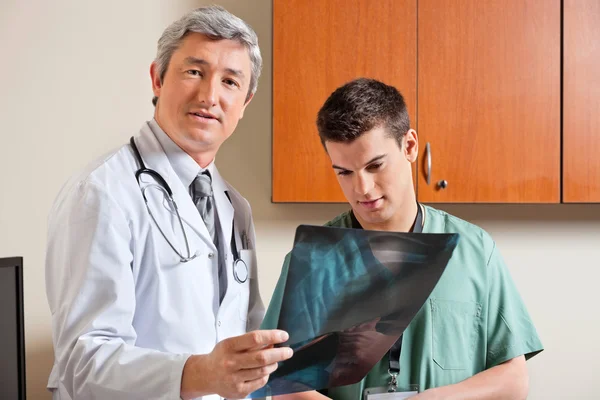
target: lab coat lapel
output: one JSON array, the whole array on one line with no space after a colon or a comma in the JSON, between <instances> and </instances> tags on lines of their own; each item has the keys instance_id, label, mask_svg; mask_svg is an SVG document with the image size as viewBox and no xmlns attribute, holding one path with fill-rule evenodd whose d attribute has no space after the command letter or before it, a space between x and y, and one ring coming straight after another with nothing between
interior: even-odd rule
<instances>
[{"instance_id":1,"label":"lab coat lapel","mask_svg":"<svg viewBox=\"0 0 600 400\"><path fill-rule=\"evenodd\" d=\"M188 237L190 236L190 229L213 251L217 250L203 221L189 193L189 189L185 187L173 169L162 147L151 130L148 124L144 124L136 138L136 143L147 168L152 169L162 175L170 187L173 193L173 197L176 203ZM199 250L193 247L194 240L189 238L192 253Z\"/></svg>"},{"instance_id":2,"label":"lab coat lapel","mask_svg":"<svg viewBox=\"0 0 600 400\"><path fill-rule=\"evenodd\" d=\"M238 282L234 280L233 269L234 255L232 254L231 243L233 222L235 217L235 209L230 199L227 194L228 186L220 174L215 166L213 172L213 189L218 210L219 222L222 234L221 238L224 242L223 248L226 254L226 259L225 266L228 279L227 290L220 308L228 309L230 306L236 308L236 301L239 288ZM240 229L236 224L236 230Z\"/></svg>"},{"instance_id":3,"label":"lab coat lapel","mask_svg":"<svg viewBox=\"0 0 600 400\"><path fill-rule=\"evenodd\" d=\"M223 239L224 248L229 255L232 230L232 224L234 216L234 208L226 193L227 189L225 182L217 170L216 166L214 165L212 181L213 189L217 210L220 229L222 233L221 241Z\"/></svg>"}]
</instances>

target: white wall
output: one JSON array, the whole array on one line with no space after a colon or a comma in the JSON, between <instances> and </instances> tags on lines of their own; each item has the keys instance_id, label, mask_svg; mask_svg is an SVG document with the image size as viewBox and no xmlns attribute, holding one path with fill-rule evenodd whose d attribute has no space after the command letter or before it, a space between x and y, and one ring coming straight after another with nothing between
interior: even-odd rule
<instances>
[{"instance_id":1,"label":"white wall","mask_svg":"<svg viewBox=\"0 0 600 400\"><path fill-rule=\"evenodd\" d=\"M28 393L30 399L49 399L44 387L52 362L50 317L45 295L44 274L45 229L47 212L61 184L79 167L105 151L126 141L152 114L150 81L148 71L158 37L167 24L191 8L208 2L185 0L106 0L99 2L79 0L0 0L0 257L21 255L25 257L25 296ZM530 362L531 382L531 399L598 398L600 361L600 316L597 290L600 277L600 205L499 206L447 206L442 208L481 225L495 236L542 336L546 350ZM265 302L269 300L278 275L283 255L290 247L295 227L301 223L322 223L346 208L342 205L313 205L271 204L271 1L221 1L221 4L248 21L258 33L266 62L258 93L235 134L223 148L218 158L219 170L250 200L255 212L259 240L260 282Z\"/></svg>"}]
</instances>

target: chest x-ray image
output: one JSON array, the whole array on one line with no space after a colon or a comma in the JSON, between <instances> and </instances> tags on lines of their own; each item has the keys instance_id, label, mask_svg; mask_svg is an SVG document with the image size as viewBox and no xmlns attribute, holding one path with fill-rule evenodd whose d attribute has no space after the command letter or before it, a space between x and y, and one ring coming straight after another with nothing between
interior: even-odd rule
<instances>
[{"instance_id":1,"label":"chest x-ray image","mask_svg":"<svg viewBox=\"0 0 600 400\"><path fill-rule=\"evenodd\" d=\"M426 301L442 275L459 239L457 234L400 233L329 227L301 225L297 229L291 256L277 325L270 327L287 331L291 338L284 344L295 350L292 358L280 364L278 369L271 375L266 386L248 396L260 397L336 387L355 383L361 380L386 353L399 338ZM268 307L279 307L278 303Z\"/></svg>"}]
</instances>

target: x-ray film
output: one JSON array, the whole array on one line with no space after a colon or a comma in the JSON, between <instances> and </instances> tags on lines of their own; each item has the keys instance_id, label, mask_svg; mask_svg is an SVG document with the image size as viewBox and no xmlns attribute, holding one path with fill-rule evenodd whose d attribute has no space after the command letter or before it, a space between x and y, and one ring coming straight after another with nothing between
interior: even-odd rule
<instances>
[{"instance_id":1,"label":"x-ray film","mask_svg":"<svg viewBox=\"0 0 600 400\"><path fill-rule=\"evenodd\" d=\"M297 227L277 326L267 327L286 330L291 338L284 344L295 350L292 358L279 364L279 368L271 375L266 386L251 394L252 398L337 387L358 382L375 366L398 339L428 298L441 276L458 242L458 234L433 234L388 232L318 226L301 225Z\"/></svg>"}]
</instances>

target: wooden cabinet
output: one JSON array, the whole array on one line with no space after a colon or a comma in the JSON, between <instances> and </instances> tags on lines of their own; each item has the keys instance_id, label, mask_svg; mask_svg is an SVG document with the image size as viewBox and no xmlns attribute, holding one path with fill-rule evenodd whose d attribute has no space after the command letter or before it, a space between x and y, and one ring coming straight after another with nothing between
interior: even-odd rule
<instances>
[{"instance_id":1,"label":"wooden cabinet","mask_svg":"<svg viewBox=\"0 0 600 400\"><path fill-rule=\"evenodd\" d=\"M297 0L273 0L273 157L272 172L273 186L272 201L277 202L345 202L328 158L320 142L316 127L317 112L326 99L337 87L359 76L375 78L397 87L403 94L412 118L416 116L416 0L319 0L315 1Z\"/></svg>"},{"instance_id":2,"label":"wooden cabinet","mask_svg":"<svg viewBox=\"0 0 600 400\"><path fill-rule=\"evenodd\" d=\"M564 0L563 101L563 202L600 202L600 2L596 0Z\"/></svg>"},{"instance_id":3,"label":"wooden cabinet","mask_svg":"<svg viewBox=\"0 0 600 400\"><path fill-rule=\"evenodd\" d=\"M273 23L273 202L345 202L329 161L319 141L315 123L318 110L330 93L345 82L360 76L372 77L396 86L406 98L412 125L418 132L420 147L415 179L419 201L429 203L552 203L566 202L600 202L600 60L600 3L596 0L411 0L314 0L274 0Z\"/></svg>"},{"instance_id":4,"label":"wooden cabinet","mask_svg":"<svg viewBox=\"0 0 600 400\"><path fill-rule=\"evenodd\" d=\"M558 203L560 199L560 0L520 1L491 0L483 1L419 0L418 47L418 129L420 148L418 183L418 199L423 202L514 203ZM442 181L448 182L445 190L438 185ZM427 142L431 146L429 155L426 146Z\"/></svg>"}]
</instances>

